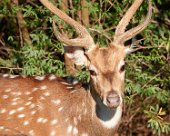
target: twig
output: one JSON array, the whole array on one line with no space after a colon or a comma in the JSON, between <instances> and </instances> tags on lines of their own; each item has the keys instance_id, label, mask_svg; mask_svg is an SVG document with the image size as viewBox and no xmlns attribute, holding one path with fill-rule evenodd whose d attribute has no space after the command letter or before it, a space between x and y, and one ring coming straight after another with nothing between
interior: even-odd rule
<instances>
[{"instance_id":1,"label":"twig","mask_svg":"<svg viewBox=\"0 0 170 136\"><path fill-rule=\"evenodd\" d=\"M5 44L0 38L0 44L1 42L2 46L5 46Z\"/></svg>"},{"instance_id":2,"label":"twig","mask_svg":"<svg viewBox=\"0 0 170 136\"><path fill-rule=\"evenodd\" d=\"M170 26L170 19L166 18L165 19L165 23Z\"/></svg>"},{"instance_id":3,"label":"twig","mask_svg":"<svg viewBox=\"0 0 170 136\"><path fill-rule=\"evenodd\" d=\"M73 2L72 0L69 0L70 8L71 9L72 9L74 9ZM74 12L73 14L72 10L71 11L71 16L74 20L75 19Z\"/></svg>"},{"instance_id":4,"label":"twig","mask_svg":"<svg viewBox=\"0 0 170 136\"><path fill-rule=\"evenodd\" d=\"M151 82L161 74L162 73L159 73L157 74L152 78L145 84L141 87L143 89L144 88Z\"/></svg>"},{"instance_id":5,"label":"twig","mask_svg":"<svg viewBox=\"0 0 170 136\"><path fill-rule=\"evenodd\" d=\"M102 32L98 30L93 28L88 28L92 31L94 31L98 33L103 35L105 37L110 41L112 41L112 39L108 36Z\"/></svg>"},{"instance_id":6,"label":"twig","mask_svg":"<svg viewBox=\"0 0 170 136\"><path fill-rule=\"evenodd\" d=\"M140 107L136 109L131 116L126 123L126 127L128 125L137 114L140 110Z\"/></svg>"},{"instance_id":7,"label":"twig","mask_svg":"<svg viewBox=\"0 0 170 136\"><path fill-rule=\"evenodd\" d=\"M158 70L156 75L152 78L145 84L141 87L143 89L144 88L157 77L162 73L160 71L166 67L164 66L162 67ZM160 72L160 73L159 74L159 72Z\"/></svg>"},{"instance_id":8,"label":"twig","mask_svg":"<svg viewBox=\"0 0 170 136\"><path fill-rule=\"evenodd\" d=\"M23 70L23 68L14 68L4 67L0 67L0 69L4 69L15 70Z\"/></svg>"},{"instance_id":9,"label":"twig","mask_svg":"<svg viewBox=\"0 0 170 136\"><path fill-rule=\"evenodd\" d=\"M29 44L27 45L32 44L32 42L29 36L29 34L28 30L26 26L26 22L25 21L21 10L17 11L17 16L16 14L19 30L20 35L20 39L21 47L22 47L24 43ZM13 3L10 5L12 6L16 5L17 7L19 3L19 1L17 0L12 0Z\"/></svg>"},{"instance_id":10,"label":"twig","mask_svg":"<svg viewBox=\"0 0 170 136\"><path fill-rule=\"evenodd\" d=\"M22 32L20 28L19 29L20 39L20 44L22 48L23 46L23 42L24 44L23 39Z\"/></svg>"},{"instance_id":11,"label":"twig","mask_svg":"<svg viewBox=\"0 0 170 136\"><path fill-rule=\"evenodd\" d=\"M116 26L112 26L108 28L107 28L104 30L102 31L106 32L116 29Z\"/></svg>"},{"instance_id":12,"label":"twig","mask_svg":"<svg viewBox=\"0 0 170 136\"><path fill-rule=\"evenodd\" d=\"M37 7L37 4L34 3L30 0L26 0L26 2L36 7Z\"/></svg>"}]
</instances>

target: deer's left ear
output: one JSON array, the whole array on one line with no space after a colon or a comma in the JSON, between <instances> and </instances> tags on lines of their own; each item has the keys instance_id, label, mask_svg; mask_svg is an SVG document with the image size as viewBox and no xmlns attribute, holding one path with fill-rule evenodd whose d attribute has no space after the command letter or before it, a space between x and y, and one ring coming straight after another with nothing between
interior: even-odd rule
<instances>
[{"instance_id":1,"label":"deer's left ear","mask_svg":"<svg viewBox=\"0 0 170 136\"><path fill-rule=\"evenodd\" d=\"M65 53L63 54L65 54L65 58L70 59L70 61L71 61L77 66L87 66L89 62L86 55L85 54L84 49L80 47L70 46L66 46L65 44L64 49Z\"/></svg>"},{"instance_id":2,"label":"deer's left ear","mask_svg":"<svg viewBox=\"0 0 170 136\"><path fill-rule=\"evenodd\" d=\"M127 46L126 48L125 46L125 51L126 55L130 54L136 50L131 46Z\"/></svg>"}]
</instances>

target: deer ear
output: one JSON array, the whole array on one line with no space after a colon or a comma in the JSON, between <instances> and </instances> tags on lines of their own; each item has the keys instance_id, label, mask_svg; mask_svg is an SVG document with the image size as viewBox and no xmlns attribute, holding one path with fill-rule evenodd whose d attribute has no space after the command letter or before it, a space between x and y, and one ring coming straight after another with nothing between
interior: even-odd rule
<instances>
[{"instance_id":1,"label":"deer ear","mask_svg":"<svg viewBox=\"0 0 170 136\"><path fill-rule=\"evenodd\" d=\"M131 46L126 46L128 47L125 47L125 51L126 55L128 55L132 53L133 52L134 52L133 48L129 47Z\"/></svg>"},{"instance_id":2,"label":"deer ear","mask_svg":"<svg viewBox=\"0 0 170 136\"><path fill-rule=\"evenodd\" d=\"M65 59L69 59L64 61L70 62L69 61L73 63L75 64L73 65L80 66L84 66L82 65L87 66L88 62L88 60L86 56L83 48L79 47L71 46L66 46L65 44L64 48L65 54L64 52L65 58Z\"/></svg>"}]
</instances>

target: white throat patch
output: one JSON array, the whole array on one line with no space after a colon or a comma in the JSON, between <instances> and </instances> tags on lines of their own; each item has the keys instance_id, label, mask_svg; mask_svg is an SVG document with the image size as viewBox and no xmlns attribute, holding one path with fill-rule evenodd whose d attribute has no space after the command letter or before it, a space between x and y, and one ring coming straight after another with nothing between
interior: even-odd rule
<instances>
[{"instance_id":1,"label":"white throat patch","mask_svg":"<svg viewBox=\"0 0 170 136\"><path fill-rule=\"evenodd\" d=\"M117 107L117 110L116 110L114 115L111 119L106 121L100 120L102 124L105 128L115 128L116 126L119 122L121 118L122 114L122 106ZM103 113L103 116L107 116L107 113Z\"/></svg>"}]
</instances>

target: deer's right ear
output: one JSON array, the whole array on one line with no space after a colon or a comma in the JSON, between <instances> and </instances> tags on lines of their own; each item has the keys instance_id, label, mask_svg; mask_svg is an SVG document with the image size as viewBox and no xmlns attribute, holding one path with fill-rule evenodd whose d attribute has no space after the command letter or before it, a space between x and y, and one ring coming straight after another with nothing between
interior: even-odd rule
<instances>
[{"instance_id":1,"label":"deer's right ear","mask_svg":"<svg viewBox=\"0 0 170 136\"><path fill-rule=\"evenodd\" d=\"M73 65L80 66L88 66L89 62L86 55L85 54L84 49L81 47L69 46L65 45L64 48L65 53L64 54L66 59L70 59L66 61L68 62L69 61L73 61L71 62L75 64Z\"/></svg>"}]
</instances>

